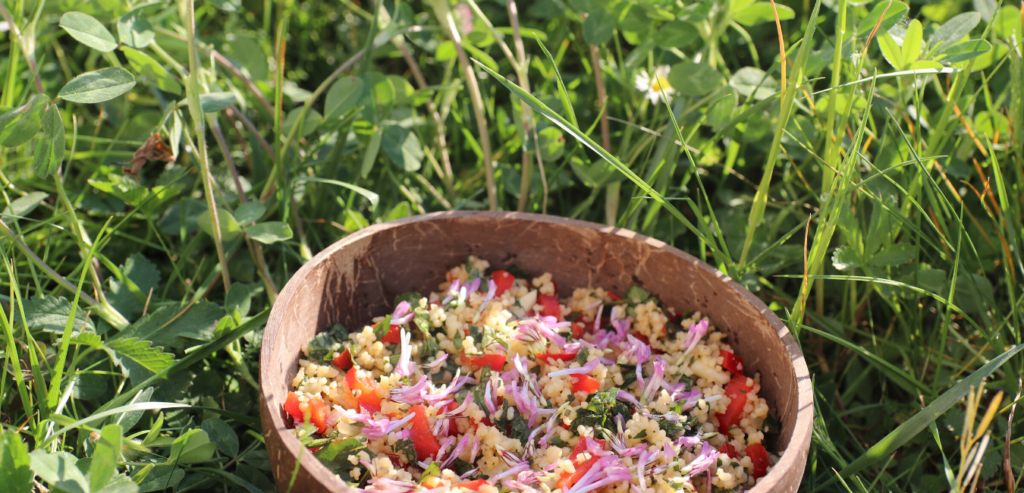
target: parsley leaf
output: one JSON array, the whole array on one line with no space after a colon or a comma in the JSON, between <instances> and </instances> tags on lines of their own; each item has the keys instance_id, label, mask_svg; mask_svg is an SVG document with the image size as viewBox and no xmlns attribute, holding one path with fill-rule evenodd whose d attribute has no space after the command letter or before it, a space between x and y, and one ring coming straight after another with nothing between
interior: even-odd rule
<instances>
[{"instance_id":1,"label":"parsley leaf","mask_svg":"<svg viewBox=\"0 0 1024 493\"><path fill-rule=\"evenodd\" d=\"M419 300L424 297L418 292L411 291L402 294L396 297L394 301L396 306L403 301L407 301L414 307L418 306Z\"/></svg>"},{"instance_id":2,"label":"parsley leaf","mask_svg":"<svg viewBox=\"0 0 1024 493\"><path fill-rule=\"evenodd\" d=\"M510 407L507 400L505 400L502 409L493 420L496 427L500 430L505 430L507 435L511 438L519 439L522 444L527 444L531 431L526 420L521 413L517 409L513 407L512 418L508 417Z\"/></svg>"},{"instance_id":3,"label":"parsley leaf","mask_svg":"<svg viewBox=\"0 0 1024 493\"><path fill-rule=\"evenodd\" d=\"M578 409L576 416L569 429L576 430L580 424L594 428L602 428L609 431L616 430L615 421L616 416L622 416L623 422L628 421L633 414L633 407L630 403L616 399L619 388L612 388L605 391L592 394L587 398L587 407Z\"/></svg>"},{"instance_id":4,"label":"parsley leaf","mask_svg":"<svg viewBox=\"0 0 1024 493\"><path fill-rule=\"evenodd\" d=\"M409 464L417 464L417 455L412 439L404 439L396 442L393 448L395 452L405 456Z\"/></svg>"},{"instance_id":5,"label":"parsley leaf","mask_svg":"<svg viewBox=\"0 0 1024 493\"><path fill-rule=\"evenodd\" d=\"M625 364L619 363L621 370L621 374L623 378L623 382L622 387L627 388L637 381L636 372L636 365Z\"/></svg>"},{"instance_id":6,"label":"parsley leaf","mask_svg":"<svg viewBox=\"0 0 1024 493\"><path fill-rule=\"evenodd\" d=\"M309 343L308 347L309 351L308 356L309 360L319 363L327 363L331 361L335 352L344 352L343 343L347 340L348 332L342 324L335 324L329 331L323 332L316 335Z\"/></svg>"},{"instance_id":7,"label":"parsley leaf","mask_svg":"<svg viewBox=\"0 0 1024 493\"><path fill-rule=\"evenodd\" d=\"M378 341L382 340L390 331L391 315L387 315L374 329L374 335Z\"/></svg>"},{"instance_id":8,"label":"parsley leaf","mask_svg":"<svg viewBox=\"0 0 1024 493\"><path fill-rule=\"evenodd\" d=\"M582 347L573 360L581 365L579 366L584 366L588 363L589 353L588 349L586 347Z\"/></svg>"}]
</instances>

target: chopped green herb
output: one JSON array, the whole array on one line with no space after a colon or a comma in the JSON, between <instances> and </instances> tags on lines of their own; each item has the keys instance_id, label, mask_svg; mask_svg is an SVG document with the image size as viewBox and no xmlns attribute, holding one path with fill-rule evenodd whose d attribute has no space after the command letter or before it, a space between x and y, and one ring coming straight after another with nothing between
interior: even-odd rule
<instances>
[{"instance_id":1,"label":"chopped green herb","mask_svg":"<svg viewBox=\"0 0 1024 493\"><path fill-rule=\"evenodd\" d=\"M441 476L441 471L440 466L438 462L432 462L422 474L420 478L419 484L421 485L429 479Z\"/></svg>"},{"instance_id":2,"label":"chopped green herb","mask_svg":"<svg viewBox=\"0 0 1024 493\"><path fill-rule=\"evenodd\" d=\"M413 307L417 307L420 299L424 297L419 292L411 291L402 294L396 297L394 302L396 306L403 301L409 302Z\"/></svg>"},{"instance_id":3,"label":"chopped green herb","mask_svg":"<svg viewBox=\"0 0 1024 493\"><path fill-rule=\"evenodd\" d=\"M390 326L391 316L387 315L374 329L375 336L378 341L382 340L390 331Z\"/></svg>"},{"instance_id":4,"label":"chopped green herb","mask_svg":"<svg viewBox=\"0 0 1024 493\"><path fill-rule=\"evenodd\" d=\"M584 346L577 354L573 361L583 366L588 363L589 353L588 349Z\"/></svg>"},{"instance_id":5,"label":"chopped green herb","mask_svg":"<svg viewBox=\"0 0 1024 493\"><path fill-rule=\"evenodd\" d=\"M508 400L505 400L502 407L497 416L492 419L496 426L500 430L512 431L506 434L511 438L519 439L521 443L527 443L531 431L526 420L516 408L512 407L512 419L508 417L510 407Z\"/></svg>"},{"instance_id":6,"label":"chopped green herb","mask_svg":"<svg viewBox=\"0 0 1024 493\"><path fill-rule=\"evenodd\" d=\"M571 425L571 429L576 430L580 424L594 428L602 428L610 431L616 429L615 416L621 416L625 423L633 414L633 407L630 403L616 399L619 388L612 388L605 391L592 394L586 399L587 406L577 410L577 414Z\"/></svg>"},{"instance_id":7,"label":"chopped green herb","mask_svg":"<svg viewBox=\"0 0 1024 493\"><path fill-rule=\"evenodd\" d=\"M341 352L345 349L341 346L347 339L348 333L344 326L340 324L335 324L330 330L317 334L309 343L308 347L309 351L308 355L308 359L321 364L328 363L333 360L335 352Z\"/></svg>"},{"instance_id":8,"label":"chopped green herb","mask_svg":"<svg viewBox=\"0 0 1024 493\"><path fill-rule=\"evenodd\" d=\"M619 363L621 369L621 373L623 380L622 388L627 388L637 381L636 372L636 365L625 364Z\"/></svg>"},{"instance_id":9,"label":"chopped green herb","mask_svg":"<svg viewBox=\"0 0 1024 493\"><path fill-rule=\"evenodd\" d=\"M417 455L412 439L404 439L396 442L394 446L394 451L399 454L404 456L407 460L409 464L417 464Z\"/></svg>"}]
</instances>

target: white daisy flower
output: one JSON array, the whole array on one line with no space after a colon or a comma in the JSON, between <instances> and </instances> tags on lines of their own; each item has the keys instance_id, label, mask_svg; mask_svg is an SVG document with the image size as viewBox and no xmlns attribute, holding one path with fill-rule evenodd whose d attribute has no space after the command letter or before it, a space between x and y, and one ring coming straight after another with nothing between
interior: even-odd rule
<instances>
[{"instance_id":1,"label":"white daisy flower","mask_svg":"<svg viewBox=\"0 0 1024 493\"><path fill-rule=\"evenodd\" d=\"M660 102L663 91L667 102L671 102L672 96L675 92L669 83L667 79L670 69L668 65L661 65L656 68L652 78L645 69L641 69L639 74L635 75L635 89L645 92L645 98L656 104Z\"/></svg>"}]
</instances>

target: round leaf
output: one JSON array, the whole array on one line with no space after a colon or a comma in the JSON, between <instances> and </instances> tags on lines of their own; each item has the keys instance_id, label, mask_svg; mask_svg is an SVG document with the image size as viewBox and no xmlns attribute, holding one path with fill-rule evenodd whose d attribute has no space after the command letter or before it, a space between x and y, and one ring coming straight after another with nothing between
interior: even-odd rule
<instances>
[{"instance_id":1,"label":"round leaf","mask_svg":"<svg viewBox=\"0 0 1024 493\"><path fill-rule=\"evenodd\" d=\"M210 441L208 433L201 429L193 429L182 435L173 442L169 462L179 464L186 464L200 462L208 460L212 458L217 448L215 444Z\"/></svg>"},{"instance_id":2,"label":"round leaf","mask_svg":"<svg viewBox=\"0 0 1024 493\"><path fill-rule=\"evenodd\" d=\"M589 44L594 45L600 45L610 40L616 27L616 18L613 13L603 9L600 9L590 12L583 24L583 32L585 41Z\"/></svg>"},{"instance_id":3,"label":"round leaf","mask_svg":"<svg viewBox=\"0 0 1024 493\"><path fill-rule=\"evenodd\" d=\"M683 96L701 96L709 93L723 85L724 77L712 67L704 63L697 63L686 61L672 66L668 78L669 83L676 92Z\"/></svg>"},{"instance_id":4,"label":"round leaf","mask_svg":"<svg viewBox=\"0 0 1024 493\"><path fill-rule=\"evenodd\" d=\"M33 166L36 174L41 178L45 178L50 174L56 172L61 163L64 156L66 143L64 126L57 104L49 104L42 117L43 138L39 140L36 146Z\"/></svg>"},{"instance_id":5,"label":"round leaf","mask_svg":"<svg viewBox=\"0 0 1024 493\"><path fill-rule=\"evenodd\" d=\"M234 94L230 92L218 92L214 93L209 93L200 95L200 105L203 112L206 113L217 112L225 109L236 102L236 99ZM183 102L178 104L187 105L187 102Z\"/></svg>"},{"instance_id":6,"label":"round leaf","mask_svg":"<svg viewBox=\"0 0 1024 493\"><path fill-rule=\"evenodd\" d=\"M32 139L38 132L41 126L42 115L50 101L45 95L36 94L23 106L15 108L0 116L0 145L7 147L14 147L25 143Z\"/></svg>"},{"instance_id":7,"label":"round leaf","mask_svg":"<svg viewBox=\"0 0 1024 493\"><path fill-rule=\"evenodd\" d=\"M315 110L307 110L303 123L297 136L299 138L304 138L316 131L318 127L323 120L322 116ZM301 106L290 111L282 125L282 131L284 135L289 135L293 128L297 123L302 111Z\"/></svg>"},{"instance_id":8,"label":"round leaf","mask_svg":"<svg viewBox=\"0 0 1024 493\"><path fill-rule=\"evenodd\" d=\"M225 303L225 309L228 314L232 314L237 310L239 315L244 317L249 313L251 306L251 293L244 283L233 283L226 296ZM237 453L237 440L236 438L235 449L235 453ZM202 427L206 428L205 421Z\"/></svg>"},{"instance_id":9,"label":"round leaf","mask_svg":"<svg viewBox=\"0 0 1024 493\"><path fill-rule=\"evenodd\" d=\"M541 130L538 134L539 147L542 159L546 162L550 162L556 160L564 154L565 144L565 140L561 131L556 127L548 127Z\"/></svg>"},{"instance_id":10,"label":"round leaf","mask_svg":"<svg viewBox=\"0 0 1024 493\"><path fill-rule=\"evenodd\" d=\"M741 94L760 100L770 96L776 92L778 84L772 77L766 75L764 71L755 67L744 67L734 73L730 79L729 84Z\"/></svg>"},{"instance_id":11,"label":"round leaf","mask_svg":"<svg viewBox=\"0 0 1024 493\"><path fill-rule=\"evenodd\" d=\"M117 46L117 42L111 33L97 20L88 14L72 11L74 12L67 12L61 19L59 25L63 28L76 40L94 49L104 52L112 52Z\"/></svg>"},{"instance_id":12,"label":"round leaf","mask_svg":"<svg viewBox=\"0 0 1024 493\"><path fill-rule=\"evenodd\" d=\"M222 208L217 209L218 220L220 227L220 232L222 241L229 241L238 237L241 232L240 226L230 212ZM196 221L200 228L212 237L213 235L213 228L211 215L208 210L200 214Z\"/></svg>"},{"instance_id":13,"label":"round leaf","mask_svg":"<svg viewBox=\"0 0 1024 493\"><path fill-rule=\"evenodd\" d=\"M685 46L699 38L699 32L691 23L684 21L677 20L665 24L656 34L654 40L659 47L666 48L679 48Z\"/></svg>"},{"instance_id":14,"label":"round leaf","mask_svg":"<svg viewBox=\"0 0 1024 493\"><path fill-rule=\"evenodd\" d=\"M419 170L425 155L416 134L400 126L392 125L386 128L383 133L381 145L385 152L391 159L396 164L406 171L410 172L414 172Z\"/></svg>"},{"instance_id":15,"label":"round leaf","mask_svg":"<svg viewBox=\"0 0 1024 493\"><path fill-rule=\"evenodd\" d=\"M362 93L363 85L362 79L352 76L346 76L338 79L331 87L327 94L324 108L325 112L324 118L329 120L339 118L356 106Z\"/></svg>"},{"instance_id":16,"label":"round leaf","mask_svg":"<svg viewBox=\"0 0 1024 493\"><path fill-rule=\"evenodd\" d=\"M283 222L275 222L269 222L261 223L248 227L245 231L250 238L264 244L270 244L291 239L293 235L289 225Z\"/></svg>"},{"instance_id":17,"label":"round leaf","mask_svg":"<svg viewBox=\"0 0 1024 493\"><path fill-rule=\"evenodd\" d=\"M264 214L266 210L266 206L257 201L252 201L241 205L235 210L234 217L239 224L246 225L258 221Z\"/></svg>"},{"instance_id":18,"label":"round leaf","mask_svg":"<svg viewBox=\"0 0 1024 493\"><path fill-rule=\"evenodd\" d=\"M148 20L143 15L143 8L138 8L125 14L120 17L117 24L117 28L120 41L123 45L138 49L142 49L148 46L153 40L155 36L152 26Z\"/></svg>"},{"instance_id":19,"label":"round leaf","mask_svg":"<svg viewBox=\"0 0 1024 493\"><path fill-rule=\"evenodd\" d=\"M775 14L771 4L767 2L757 2L734 13L734 20L746 26L751 26L768 22L774 22L775 18ZM795 12L789 7L777 3L775 4L780 22L781 21L792 19L795 17Z\"/></svg>"},{"instance_id":20,"label":"round leaf","mask_svg":"<svg viewBox=\"0 0 1024 493\"><path fill-rule=\"evenodd\" d=\"M121 67L108 67L80 75L69 82L59 91L58 96L66 100L78 103L89 104L99 103L113 99L125 93L135 86L136 82L131 73Z\"/></svg>"},{"instance_id":21,"label":"round leaf","mask_svg":"<svg viewBox=\"0 0 1024 493\"><path fill-rule=\"evenodd\" d=\"M228 424L221 420L216 418L203 420L202 428L212 440L216 447L229 457L234 457L238 455L239 444L237 434ZM234 291L236 285L247 290L244 285L235 283L229 292Z\"/></svg>"},{"instance_id":22,"label":"round leaf","mask_svg":"<svg viewBox=\"0 0 1024 493\"><path fill-rule=\"evenodd\" d=\"M153 84L161 90L167 92L175 94L181 94L183 89L164 67L155 60L144 53L129 47L123 47L122 50L134 70L140 73Z\"/></svg>"}]
</instances>

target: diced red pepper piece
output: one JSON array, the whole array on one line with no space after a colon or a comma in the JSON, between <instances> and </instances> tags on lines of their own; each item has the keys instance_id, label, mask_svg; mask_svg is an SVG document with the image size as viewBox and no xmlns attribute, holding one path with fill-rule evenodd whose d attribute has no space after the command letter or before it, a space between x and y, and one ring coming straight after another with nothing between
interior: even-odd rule
<instances>
[{"instance_id":1,"label":"diced red pepper piece","mask_svg":"<svg viewBox=\"0 0 1024 493\"><path fill-rule=\"evenodd\" d=\"M478 367L489 366L492 372L502 371L506 361L506 356L497 354L483 354L485 355L473 356L464 356L464 360L471 366Z\"/></svg>"},{"instance_id":2,"label":"diced red pepper piece","mask_svg":"<svg viewBox=\"0 0 1024 493\"><path fill-rule=\"evenodd\" d=\"M346 370L352 368L353 364L349 351L345 350L336 358L332 361L332 365L333 364L341 369Z\"/></svg>"},{"instance_id":3,"label":"diced red pepper piece","mask_svg":"<svg viewBox=\"0 0 1024 493\"><path fill-rule=\"evenodd\" d=\"M401 340L400 325L389 325L389 332L382 337L380 341L383 343L391 343L400 344Z\"/></svg>"},{"instance_id":4,"label":"diced red pepper piece","mask_svg":"<svg viewBox=\"0 0 1024 493\"><path fill-rule=\"evenodd\" d=\"M283 406L286 413L292 416L295 423L300 423L304 422L304 414L299 405L300 402L297 394L293 392L289 393Z\"/></svg>"},{"instance_id":5,"label":"diced red pepper piece","mask_svg":"<svg viewBox=\"0 0 1024 493\"><path fill-rule=\"evenodd\" d=\"M553 360L568 361L572 361L577 355L577 353L557 352L550 352L538 353L536 358L544 360L548 363L551 364Z\"/></svg>"},{"instance_id":6,"label":"diced red pepper piece","mask_svg":"<svg viewBox=\"0 0 1024 493\"><path fill-rule=\"evenodd\" d=\"M308 399L307 404L310 414L310 422L317 427L319 433L324 433L327 427L326 424L329 408L319 396Z\"/></svg>"},{"instance_id":7,"label":"diced red pepper piece","mask_svg":"<svg viewBox=\"0 0 1024 493\"><path fill-rule=\"evenodd\" d=\"M487 481L482 479L476 480L454 484L454 487L459 488L459 487L478 492L480 487L488 483Z\"/></svg>"},{"instance_id":8,"label":"diced red pepper piece","mask_svg":"<svg viewBox=\"0 0 1024 493\"><path fill-rule=\"evenodd\" d=\"M572 389L573 393L580 392L584 392L589 395L600 390L600 382L594 378L587 375L573 375Z\"/></svg>"},{"instance_id":9,"label":"diced red pepper piece","mask_svg":"<svg viewBox=\"0 0 1024 493\"><path fill-rule=\"evenodd\" d=\"M558 287L557 280L556 282L553 278L551 281L553 286L555 295L557 296L558 291Z\"/></svg>"},{"instance_id":10,"label":"diced red pepper piece","mask_svg":"<svg viewBox=\"0 0 1024 493\"><path fill-rule=\"evenodd\" d=\"M376 383L368 380L358 378L356 374L357 370L353 367L348 371L345 381L351 391L359 390L360 394L356 399L359 405L372 412L379 412L381 409L381 399L376 392Z\"/></svg>"},{"instance_id":11,"label":"diced red pepper piece","mask_svg":"<svg viewBox=\"0 0 1024 493\"><path fill-rule=\"evenodd\" d=\"M608 290L607 294L609 298L613 301L620 301L623 299L615 293Z\"/></svg>"},{"instance_id":12,"label":"diced red pepper piece","mask_svg":"<svg viewBox=\"0 0 1024 493\"><path fill-rule=\"evenodd\" d=\"M496 287L495 296L500 296L510 289L515 279L515 276L508 272L503 270L493 271L490 278L495 281Z\"/></svg>"},{"instance_id":13,"label":"diced red pepper piece","mask_svg":"<svg viewBox=\"0 0 1024 493\"><path fill-rule=\"evenodd\" d=\"M436 456L440 448L440 443L432 431L425 409L423 405L418 405L411 407L409 412L415 414L411 421L410 436L419 461L425 461Z\"/></svg>"},{"instance_id":14,"label":"diced red pepper piece","mask_svg":"<svg viewBox=\"0 0 1024 493\"><path fill-rule=\"evenodd\" d=\"M595 456L591 456L585 463L581 464L576 461L578 455L579 455L587 450L585 441L587 438L581 437L569 458L575 469L574 473L563 472L556 486L562 489L562 491L566 491L580 480L599 459ZM605 445L605 441L601 440L595 440L603 449Z\"/></svg>"},{"instance_id":15,"label":"diced red pepper piece","mask_svg":"<svg viewBox=\"0 0 1024 493\"><path fill-rule=\"evenodd\" d=\"M581 322L572 322L572 334L575 339L579 339L582 338L586 331L586 326Z\"/></svg>"},{"instance_id":16,"label":"diced red pepper piece","mask_svg":"<svg viewBox=\"0 0 1024 493\"><path fill-rule=\"evenodd\" d=\"M646 344L650 344L648 336L638 333L634 333L636 334L632 334L635 338Z\"/></svg>"},{"instance_id":17,"label":"diced red pepper piece","mask_svg":"<svg viewBox=\"0 0 1024 493\"><path fill-rule=\"evenodd\" d=\"M770 465L770 460L768 456L768 452L762 444L751 444L746 447L746 454L751 460L753 464L752 469L752 474L754 478L761 478L767 474L767 469Z\"/></svg>"},{"instance_id":18,"label":"diced red pepper piece","mask_svg":"<svg viewBox=\"0 0 1024 493\"><path fill-rule=\"evenodd\" d=\"M558 298L550 295L540 294L538 297L538 301L543 308L542 311L542 315L555 317L561 319L561 309L559 303Z\"/></svg>"},{"instance_id":19,"label":"diced red pepper piece","mask_svg":"<svg viewBox=\"0 0 1024 493\"><path fill-rule=\"evenodd\" d=\"M735 447L729 443L725 443L719 448L719 452L727 454L731 458L735 459L739 457L739 455Z\"/></svg>"},{"instance_id":20,"label":"diced red pepper piece","mask_svg":"<svg viewBox=\"0 0 1024 493\"><path fill-rule=\"evenodd\" d=\"M722 350L721 353L723 360L722 367L735 374L741 374L743 370L743 359L731 352Z\"/></svg>"},{"instance_id":21,"label":"diced red pepper piece","mask_svg":"<svg viewBox=\"0 0 1024 493\"><path fill-rule=\"evenodd\" d=\"M742 418L744 407L747 401L747 392L753 391L753 386L747 386L747 376L740 374L734 376L727 385L725 389L725 396L731 399L725 413L716 414L719 421L719 433L727 434L732 426L738 425Z\"/></svg>"},{"instance_id":22,"label":"diced red pepper piece","mask_svg":"<svg viewBox=\"0 0 1024 493\"><path fill-rule=\"evenodd\" d=\"M299 400L299 396L295 393L289 393L284 406L284 410L291 415L296 424L308 421L316 426L319 433L323 433L326 429L326 421L328 413L328 409L326 405L320 397L311 397L304 402Z\"/></svg>"}]
</instances>

